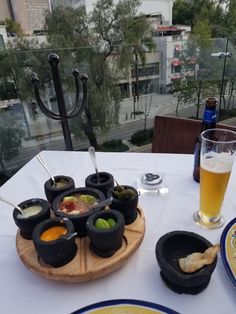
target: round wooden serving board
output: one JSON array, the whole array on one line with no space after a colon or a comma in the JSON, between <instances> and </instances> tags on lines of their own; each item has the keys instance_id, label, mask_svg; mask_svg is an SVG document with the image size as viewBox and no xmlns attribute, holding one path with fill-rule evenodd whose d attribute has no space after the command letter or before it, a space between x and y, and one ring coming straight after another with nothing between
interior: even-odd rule
<instances>
[{"instance_id":1,"label":"round wooden serving board","mask_svg":"<svg viewBox=\"0 0 236 314\"><path fill-rule=\"evenodd\" d=\"M138 215L135 221L131 225L126 225L124 234L122 247L112 256L108 258L103 258L98 256L90 249L89 244L90 242L88 237L82 238L76 238L77 249L77 253L72 261L61 267L55 268L42 262L39 258L35 250L34 245L32 240L27 240L22 237L18 231L16 238L16 246L18 254L23 263L30 271L48 279L70 282L79 282L91 280L104 276L120 268L139 247L143 239L145 231L145 220L143 211L138 208Z\"/></svg>"}]
</instances>

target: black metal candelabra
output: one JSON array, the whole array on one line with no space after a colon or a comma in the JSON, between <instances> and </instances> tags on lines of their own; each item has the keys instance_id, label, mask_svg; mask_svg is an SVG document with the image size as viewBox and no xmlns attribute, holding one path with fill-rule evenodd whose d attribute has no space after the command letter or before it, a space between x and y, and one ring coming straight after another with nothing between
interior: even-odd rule
<instances>
[{"instance_id":1,"label":"black metal candelabra","mask_svg":"<svg viewBox=\"0 0 236 314\"><path fill-rule=\"evenodd\" d=\"M58 68L59 60L59 55L53 53L48 56L48 60L51 66L52 77L54 85L58 106L58 113L51 110L44 104L40 96L39 91L39 81L38 77L36 73L32 73L31 78L34 88L35 95L38 105L43 113L49 118L61 121L64 139L67 150L72 151L73 149L70 130L68 120L76 116L80 116L86 104L87 100L87 82L88 78L87 75L83 74L79 76L79 72L77 68L72 71L75 81L76 91L76 95L74 104L71 109L72 110L67 111L65 105L62 87ZM81 104L79 104L79 96L80 92L79 83L79 78L82 82L83 98Z\"/></svg>"}]
</instances>

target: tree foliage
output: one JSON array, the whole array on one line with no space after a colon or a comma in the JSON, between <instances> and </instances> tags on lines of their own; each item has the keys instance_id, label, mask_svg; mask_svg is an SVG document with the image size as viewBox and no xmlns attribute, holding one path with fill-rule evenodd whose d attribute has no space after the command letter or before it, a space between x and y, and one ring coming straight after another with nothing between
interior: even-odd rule
<instances>
[{"instance_id":1,"label":"tree foliage","mask_svg":"<svg viewBox=\"0 0 236 314\"><path fill-rule=\"evenodd\" d=\"M236 4L235 0L195 0L191 1L185 0L176 0L173 5L173 24L179 24L190 25L194 33L196 33L196 28L200 21L204 23L209 25L211 33L211 37L227 37L234 36L236 32Z\"/></svg>"},{"instance_id":2,"label":"tree foliage","mask_svg":"<svg viewBox=\"0 0 236 314\"><path fill-rule=\"evenodd\" d=\"M9 160L19 153L21 147L23 134L24 134L21 128L17 125L15 121L8 116L8 115L1 112L0 117L1 117L0 124L0 164L3 171L6 172L5 161Z\"/></svg>"},{"instance_id":3,"label":"tree foliage","mask_svg":"<svg viewBox=\"0 0 236 314\"><path fill-rule=\"evenodd\" d=\"M198 37L192 36L186 43L181 52L183 79L174 81L173 86L173 93L177 100L176 111L178 114L178 110L181 103L194 103L196 107L196 113L195 117L199 120L199 110L204 100L208 97L214 97L219 91L221 77L220 76L222 68L221 60L218 57L213 64L211 55L212 49L218 44L215 41Z\"/></svg>"},{"instance_id":4,"label":"tree foliage","mask_svg":"<svg viewBox=\"0 0 236 314\"><path fill-rule=\"evenodd\" d=\"M50 12L46 18L46 28L48 32L48 41L51 47L56 48L60 48L71 47L70 51L62 50L63 58L68 57L78 64L80 69L88 75L88 103L85 111L85 115L80 118L78 122L85 133L87 135L91 145L97 147L96 137L94 133L94 127L98 131L105 131L113 125L118 123L118 119L120 96L120 91L118 87L119 80L125 78L129 73L128 71L133 63L134 57L134 53L144 64L145 60L145 49L153 47L153 41L149 35L150 25L144 17L137 15L137 9L140 3L138 0L125 0L115 3L111 0L100 0L95 3L94 9L88 16L83 9L64 8L63 10L59 7L51 14ZM73 130L78 129L73 126Z\"/></svg>"},{"instance_id":5,"label":"tree foliage","mask_svg":"<svg viewBox=\"0 0 236 314\"><path fill-rule=\"evenodd\" d=\"M21 36L23 35L23 31L20 24L11 19L7 18L1 23L5 24L7 33L10 35Z\"/></svg>"}]
</instances>

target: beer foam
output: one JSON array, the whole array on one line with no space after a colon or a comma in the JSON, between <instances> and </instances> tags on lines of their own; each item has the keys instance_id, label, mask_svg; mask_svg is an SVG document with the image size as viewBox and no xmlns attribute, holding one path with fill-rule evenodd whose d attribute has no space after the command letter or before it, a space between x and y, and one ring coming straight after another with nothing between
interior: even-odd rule
<instances>
[{"instance_id":1,"label":"beer foam","mask_svg":"<svg viewBox=\"0 0 236 314\"><path fill-rule=\"evenodd\" d=\"M232 156L226 153L222 153L220 154L214 153L216 154L206 154L203 156L201 156L201 167L206 170L212 172L219 173L223 173L230 172L232 168L233 160Z\"/></svg>"}]
</instances>

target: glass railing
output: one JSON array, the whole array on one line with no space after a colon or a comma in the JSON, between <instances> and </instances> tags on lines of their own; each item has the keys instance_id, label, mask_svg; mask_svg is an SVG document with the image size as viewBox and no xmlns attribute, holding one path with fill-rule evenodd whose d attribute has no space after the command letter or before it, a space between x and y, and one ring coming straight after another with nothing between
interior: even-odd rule
<instances>
[{"instance_id":1,"label":"glass railing","mask_svg":"<svg viewBox=\"0 0 236 314\"><path fill-rule=\"evenodd\" d=\"M220 39L214 39L204 42L200 42L195 39L184 41L173 38L161 37L157 39L155 51L145 52L146 63L142 64L139 58L122 68L119 62L119 52L122 47L117 47L104 63L104 52L99 47L75 49L35 49L23 50L4 49L0 50L0 168L1 177L9 176L21 167L41 150L64 150L68 148L62 129L62 124L59 120L46 117L38 105L31 79L32 73L37 73L39 94L44 106L50 110L50 114L55 118L59 115L58 102L48 57L51 53L55 53L61 58L58 66L66 111L69 116L76 101L76 87L75 80L72 74L73 69L79 69L80 73L88 76L87 87L86 110L79 115L68 120L71 141L74 150L85 150L91 145L97 146L101 150L124 150L129 149L129 145L121 148L121 140L126 140L125 145L136 131L149 130L153 125L153 119L155 115L170 115L201 119L206 97L214 96L218 99L220 120L225 120L236 115L235 83L236 71L236 53L235 48L236 38ZM78 107L82 106L84 95L81 81L79 81L80 93L78 99Z\"/></svg>"}]
</instances>

